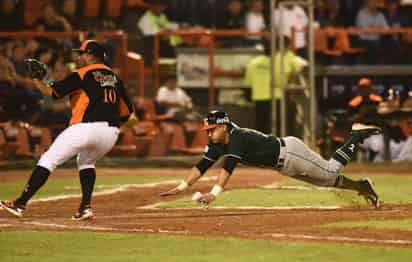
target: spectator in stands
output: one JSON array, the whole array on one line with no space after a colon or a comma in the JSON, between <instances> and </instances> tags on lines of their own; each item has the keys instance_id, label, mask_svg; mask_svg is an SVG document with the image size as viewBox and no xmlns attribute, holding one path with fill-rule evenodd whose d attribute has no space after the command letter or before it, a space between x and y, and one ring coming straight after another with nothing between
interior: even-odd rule
<instances>
[{"instance_id":1,"label":"spectator in stands","mask_svg":"<svg viewBox=\"0 0 412 262\"><path fill-rule=\"evenodd\" d=\"M245 24L244 7L243 2L240 0L230 0L228 3L227 8L225 14L220 19L218 24L218 28L223 29L239 29L237 30L245 29Z\"/></svg>"},{"instance_id":2,"label":"spectator in stands","mask_svg":"<svg viewBox=\"0 0 412 262\"><path fill-rule=\"evenodd\" d=\"M26 57L26 49L23 42L21 41L16 41L15 45L13 49L13 56L11 59L12 63L13 62L16 73L22 76L25 76L26 72L24 61L24 60Z\"/></svg>"},{"instance_id":3,"label":"spectator in stands","mask_svg":"<svg viewBox=\"0 0 412 262\"><path fill-rule=\"evenodd\" d=\"M64 0L61 6L61 12L65 18L70 24L71 25L73 30L77 30L82 28L82 20L80 16L78 0Z\"/></svg>"},{"instance_id":4,"label":"spectator in stands","mask_svg":"<svg viewBox=\"0 0 412 262\"><path fill-rule=\"evenodd\" d=\"M385 63L390 64L399 64L403 60L401 51L403 47L401 43L400 35L396 34L391 35L384 36L384 50L391 50L391 52L384 52ZM388 24L389 28L396 28L407 27L408 23L407 19L400 14L399 0L385 0L385 6L384 15Z\"/></svg>"},{"instance_id":5,"label":"spectator in stands","mask_svg":"<svg viewBox=\"0 0 412 262\"><path fill-rule=\"evenodd\" d=\"M251 5L250 3L250 8L246 15L246 30L251 33L256 33L264 31L266 27L266 25L263 13L264 9L264 5L262 0L252 0ZM261 36L252 36L248 37L248 39L251 44L253 44L260 43L262 38Z\"/></svg>"},{"instance_id":6,"label":"spectator in stands","mask_svg":"<svg viewBox=\"0 0 412 262\"><path fill-rule=\"evenodd\" d=\"M41 62L49 66L52 64L55 53L54 50L50 47L42 47L38 49L35 54L35 58L39 60Z\"/></svg>"},{"instance_id":7,"label":"spectator in stands","mask_svg":"<svg viewBox=\"0 0 412 262\"><path fill-rule=\"evenodd\" d=\"M160 111L168 116L172 120L179 122L183 122L191 118L191 116L193 109L193 105L192 100L183 89L177 86L177 81L175 75L169 76L164 85L159 88L156 98L156 101L161 109Z\"/></svg>"},{"instance_id":8,"label":"spectator in stands","mask_svg":"<svg viewBox=\"0 0 412 262\"><path fill-rule=\"evenodd\" d=\"M62 32L60 31L68 32L72 31L72 26L68 20L57 12L55 6L51 3L49 3L44 6L42 16L36 21L35 26L36 31L43 32L53 31L56 32Z\"/></svg>"},{"instance_id":9,"label":"spectator in stands","mask_svg":"<svg viewBox=\"0 0 412 262\"><path fill-rule=\"evenodd\" d=\"M318 15L317 20L319 23L320 27L344 27L345 22L342 16L341 11L340 4L338 0L327 0L326 2L325 0L325 5L323 11Z\"/></svg>"},{"instance_id":10,"label":"spectator in stands","mask_svg":"<svg viewBox=\"0 0 412 262\"><path fill-rule=\"evenodd\" d=\"M241 30L245 30L245 21L243 1L239 0L230 0L227 6L224 14L218 18L217 29ZM244 37L230 37L224 38L220 38L220 39L226 47L240 46L245 45Z\"/></svg>"},{"instance_id":11,"label":"spectator in stands","mask_svg":"<svg viewBox=\"0 0 412 262\"><path fill-rule=\"evenodd\" d=\"M13 63L10 61L0 53L0 93L5 100L4 108L8 114L8 119L21 120L27 120L31 117L31 113L37 109L39 105L39 99L41 95L37 92L33 91L30 87L33 86L33 82L31 80L27 79L16 73Z\"/></svg>"},{"instance_id":12,"label":"spectator in stands","mask_svg":"<svg viewBox=\"0 0 412 262\"><path fill-rule=\"evenodd\" d=\"M193 105L192 100L182 88L178 87L175 75L168 75L165 84L159 88L156 98L156 101L159 107L157 118L164 120L161 124L162 130L166 133L171 135L170 150L182 153L199 153L199 149L190 149L188 146L189 142L198 132L202 124L202 116L193 110Z\"/></svg>"},{"instance_id":13,"label":"spectator in stands","mask_svg":"<svg viewBox=\"0 0 412 262\"><path fill-rule=\"evenodd\" d=\"M345 27L352 27L355 23L356 17L363 4L364 1L356 0L340 0L340 1L342 12L343 18L344 16Z\"/></svg>"},{"instance_id":14,"label":"spectator in stands","mask_svg":"<svg viewBox=\"0 0 412 262\"><path fill-rule=\"evenodd\" d=\"M265 133L271 133L272 96L270 66L271 61L270 42L264 39L264 54L258 56L254 58L246 65L245 80L246 85L251 86L252 98L255 104L256 118L256 129ZM281 76L282 72L281 67L281 56L283 56L284 68L283 74L285 80L285 84L292 82L304 66L303 59L295 55L290 48L290 42L288 38L285 38L285 45L287 47L282 55L279 51L275 56L275 74L274 78L275 82L275 97L277 100L279 105L280 98L282 97L281 84ZM279 126L279 117L277 118L278 122L275 126ZM281 115L277 111L277 116ZM278 110L281 107L277 106Z\"/></svg>"},{"instance_id":15,"label":"spectator in stands","mask_svg":"<svg viewBox=\"0 0 412 262\"><path fill-rule=\"evenodd\" d=\"M0 14L1 20L0 27L0 31L9 31L7 32L18 31L24 28L23 16L23 12L21 12L21 8L17 5L19 1L13 0L4 0L0 1Z\"/></svg>"},{"instance_id":16,"label":"spectator in stands","mask_svg":"<svg viewBox=\"0 0 412 262\"><path fill-rule=\"evenodd\" d=\"M36 52L39 48L39 42L33 39L31 39L27 41L25 45L26 50L25 51L26 57L34 57Z\"/></svg>"},{"instance_id":17,"label":"spectator in stands","mask_svg":"<svg viewBox=\"0 0 412 262\"><path fill-rule=\"evenodd\" d=\"M378 4L376 0L367 0L367 4L364 8L360 10L356 18L356 26L363 29L372 28L388 28L387 22L384 16L378 9ZM382 56L382 48L381 35L377 34L370 33L366 34L359 34L360 44L361 46L367 49L366 56L366 62L369 64L376 64L381 60Z\"/></svg>"},{"instance_id":18,"label":"spectator in stands","mask_svg":"<svg viewBox=\"0 0 412 262\"><path fill-rule=\"evenodd\" d=\"M287 5L285 9L281 13L280 8L275 10L275 24L277 27L279 34L288 38L292 40L292 32L293 28L298 31L295 34L295 42L291 44L296 48L298 55L302 57L306 57L305 49L307 45L306 37L306 33L302 31L308 26L309 20L305 11L301 6L297 5Z\"/></svg>"},{"instance_id":19,"label":"spectator in stands","mask_svg":"<svg viewBox=\"0 0 412 262\"><path fill-rule=\"evenodd\" d=\"M150 7L139 20L137 25L140 30L146 38L145 45L145 49L148 45L151 49L153 45L153 35L159 32L173 30L178 29L178 25L169 21L169 20L165 14L166 6L163 1L159 0L151 0L149 3L152 5ZM177 36L170 36L161 40L160 47L160 55L163 57L175 57L174 47L182 43L182 38ZM151 53L152 53L152 50L147 50Z\"/></svg>"}]
</instances>

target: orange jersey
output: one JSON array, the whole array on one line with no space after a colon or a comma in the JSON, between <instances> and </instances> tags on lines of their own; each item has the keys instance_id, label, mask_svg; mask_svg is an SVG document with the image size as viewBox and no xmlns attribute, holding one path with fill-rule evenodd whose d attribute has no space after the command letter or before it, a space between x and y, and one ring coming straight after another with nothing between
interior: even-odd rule
<instances>
[{"instance_id":1,"label":"orange jersey","mask_svg":"<svg viewBox=\"0 0 412 262\"><path fill-rule=\"evenodd\" d=\"M122 82L114 72L110 68L103 64L92 64L81 68L72 73L63 80L50 84L53 89L53 94L55 98L63 97L69 95L72 111L72 116L70 120L70 124L86 122L107 122L112 125L119 126L121 122L127 119L131 114L133 109Z\"/></svg>"}]
</instances>

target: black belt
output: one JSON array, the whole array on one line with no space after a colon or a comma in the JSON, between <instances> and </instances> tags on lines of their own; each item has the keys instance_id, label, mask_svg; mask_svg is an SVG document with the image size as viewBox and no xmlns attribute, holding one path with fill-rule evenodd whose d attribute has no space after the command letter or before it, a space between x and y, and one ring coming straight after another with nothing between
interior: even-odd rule
<instances>
[{"instance_id":1,"label":"black belt","mask_svg":"<svg viewBox=\"0 0 412 262\"><path fill-rule=\"evenodd\" d=\"M276 164L276 169L281 169L284 165L285 159L280 157L280 152L282 147L286 147L286 144L283 138L278 138L278 139L280 146L279 151L279 155L278 160Z\"/></svg>"},{"instance_id":2,"label":"black belt","mask_svg":"<svg viewBox=\"0 0 412 262\"><path fill-rule=\"evenodd\" d=\"M108 121L91 121L87 122L80 122L83 123L107 123L109 127L119 127L121 126L117 123L115 123Z\"/></svg>"}]
</instances>

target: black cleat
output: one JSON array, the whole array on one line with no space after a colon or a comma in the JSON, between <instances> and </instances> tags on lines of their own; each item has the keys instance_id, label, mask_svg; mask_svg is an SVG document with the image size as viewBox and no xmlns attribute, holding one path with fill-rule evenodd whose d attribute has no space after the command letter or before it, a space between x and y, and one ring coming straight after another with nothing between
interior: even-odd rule
<instances>
[{"instance_id":1,"label":"black cleat","mask_svg":"<svg viewBox=\"0 0 412 262\"><path fill-rule=\"evenodd\" d=\"M372 125L367 125L359 123L356 123L352 125L352 128L350 134L353 136L357 136L359 139L361 141L366 138L373 135L379 134L383 131L382 130L380 127Z\"/></svg>"},{"instance_id":2,"label":"black cleat","mask_svg":"<svg viewBox=\"0 0 412 262\"><path fill-rule=\"evenodd\" d=\"M22 206L19 207L15 205L14 201L0 201L0 207L2 208L9 213L19 218L22 218L24 213L25 208L26 207Z\"/></svg>"},{"instance_id":3,"label":"black cleat","mask_svg":"<svg viewBox=\"0 0 412 262\"><path fill-rule=\"evenodd\" d=\"M92 219L94 216L93 212L90 206L84 208L80 208L78 212L73 216L72 215L72 220L76 220L79 221L83 220Z\"/></svg>"},{"instance_id":4,"label":"black cleat","mask_svg":"<svg viewBox=\"0 0 412 262\"><path fill-rule=\"evenodd\" d=\"M381 203L377 194L373 188L373 184L371 180L367 178L359 181L360 185L358 193L365 198L366 201L374 206L376 207L374 208L379 208L381 204Z\"/></svg>"}]
</instances>

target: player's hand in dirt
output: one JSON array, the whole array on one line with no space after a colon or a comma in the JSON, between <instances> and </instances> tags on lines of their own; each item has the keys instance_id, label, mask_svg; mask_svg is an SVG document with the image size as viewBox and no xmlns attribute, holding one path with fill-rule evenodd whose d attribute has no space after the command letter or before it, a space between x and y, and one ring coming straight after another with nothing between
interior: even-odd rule
<instances>
[{"instance_id":1,"label":"player's hand in dirt","mask_svg":"<svg viewBox=\"0 0 412 262\"><path fill-rule=\"evenodd\" d=\"M160 196L169 196L176 195L182 192L181 190L180 190L176 187L172 189L165 192L160 193Z\"/></svg>"},{"instance_id":2,"label":"player's hand in dirt","mask_svg":"<svg viewBox=\"0 0 412 262\"><path fill-rule=\"evenodd\" d=\"M216 198L213 194L209 193L203 195L197 200L199 204L207 206L208 205L213 202Z\"/></svg>"}]
</instances>

